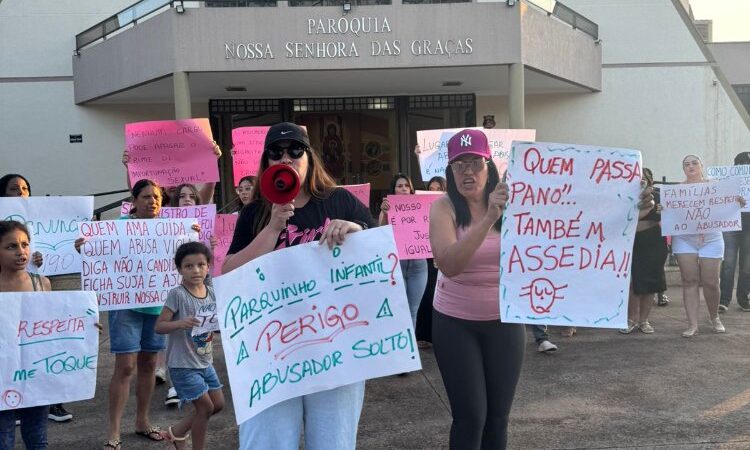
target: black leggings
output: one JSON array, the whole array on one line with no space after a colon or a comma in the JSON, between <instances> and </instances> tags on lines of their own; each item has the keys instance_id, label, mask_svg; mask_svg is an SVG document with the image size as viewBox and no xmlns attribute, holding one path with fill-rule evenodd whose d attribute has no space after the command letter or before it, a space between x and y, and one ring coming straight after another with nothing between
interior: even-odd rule
<instances>
[{"instance_id":1,"label":"black leggings","mask_svg":"<svg viewBox=\"0 0 750 450\"><path fill-rule=\"evenodd\" d=\"M525 341L525 330L523 325L502 323L498 321L472 321L455 318L433 311L433 339L434 351L451 406L453 420L450 435L450 449L463 450L481 449L485 450L505 449L507 444L507 431L509 416L523 361Z\"/></svg>"}]
</instances>

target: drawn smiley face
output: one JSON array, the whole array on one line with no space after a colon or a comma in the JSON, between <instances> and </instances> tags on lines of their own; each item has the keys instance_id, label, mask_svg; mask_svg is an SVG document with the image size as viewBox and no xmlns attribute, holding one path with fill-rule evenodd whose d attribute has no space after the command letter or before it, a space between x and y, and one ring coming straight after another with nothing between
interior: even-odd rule
<instances>
[{"instance_id":1,"label":"drawn smiley face","mask_svg":"<svg viewBox=\"0 0 750 450\"><path fill-rule=\"evenodd\" d=\"M15 390L9 389L4 392L2 396L2 401L3 399L4 404L10 408L17 408L21 405L22 401L22 397L21 393Z\"/></svg>"},{"instance_id":2,"label":"drawn smiley face","mask_svg":"<svg viewBox=\"0 0 750 450\"><path fill-rule=\"evenodd\" d=\"M544 278L537 278L528 285L522 288L520 295L529 297L530 305L532 311L537 314L549 313L555 301L563 299L563 295L560 295L560 291L568 286L568 284L556 286L548 279Z\"/></svg>"}]
</instances>

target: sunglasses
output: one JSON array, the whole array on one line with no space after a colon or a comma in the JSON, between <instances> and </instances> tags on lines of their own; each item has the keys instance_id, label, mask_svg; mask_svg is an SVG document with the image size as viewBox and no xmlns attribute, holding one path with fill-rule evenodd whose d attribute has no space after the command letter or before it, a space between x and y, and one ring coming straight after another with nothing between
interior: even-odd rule
<instances>
[{"instance_id":1,"label":"sunglasses","mask_svg":"<svg viewBox=\"0 0 750 450\"><path fill-rule=\"evenodd\" d=\"M283 147L279 145L271 145L265 148L266 153L269 159L273 161L277 161L282 159L284 152L286 152L289 157L293 159L299 159L309 148L303 144L295 142L286 147Z\"/></svg>"},{"instance_id":2,"label":"sunglasses","mask_svg":"<svg viewBox=\"0 0 750 450\"><path fill-rule=\"evenodd\" d=\"M458 175L463 174L467 168L471 168L472 173L477 173L481 171L483 167L487 164L487 160L481 158L477 158L466 161L456 161L449 164L455 174Z\"/></svg>"}]
</instances>

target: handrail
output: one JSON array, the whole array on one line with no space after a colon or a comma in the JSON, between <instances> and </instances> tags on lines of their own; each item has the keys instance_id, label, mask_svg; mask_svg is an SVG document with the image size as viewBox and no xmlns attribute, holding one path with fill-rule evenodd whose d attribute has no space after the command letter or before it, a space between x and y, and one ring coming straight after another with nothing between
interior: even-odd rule
<instances>
[{"instance_id":1,"label":"handrail","mask_svg":"<svg viewBox=\"0 0 750 450\"><path fill-rule=\"evenodd\" d=\"M129 196L116 201L95 209L94 214L95 220L101 220L102 213L121 206L123 202L128 200L131 197Z\"/></svg>"},{"instance_id":2,"label":"handrail","mask_svg":"<svg viewBox=\"0 0 750 450\"><path fill-rule=\"evenodd\" d=\"M150 15L168 5L171 9L174 3L174 0L141 0L136 3L124 9L80 33L76 35L76 53L81 49L86 46L101 39L105 39L108 35L117 31L124 27L135 23L142 18ZM138 14L139 7L148 4L158 5L144 13ZM130 20L121 23L121 19L126 19L130 15Z\"/></svg>"},{"instance_id":3,"label":"handrail","mask_svg":"<svg viewBox=\"0 0 750 450\"><path fill-rule=\"evenodd\" d=\"M110 195L122 193L126 192L130 192L130 190L128 189L123 189L119 190L111 191L97 193L91 194L86 195L96 197Z\"/></svg>"},{"instance_id":4,"label":"handrail","mask_svg":"<svg viewBox=\"0 0 750 450\"><path fill-rule=\"evenodd\" d=\"M584 16L563 4L558 1L555 4L552 13L552 15L556 17L562 21L571 25L574 29L578 29L589 35L595 39L598 39L598 25Z\"/></svg>"}]
</instances>

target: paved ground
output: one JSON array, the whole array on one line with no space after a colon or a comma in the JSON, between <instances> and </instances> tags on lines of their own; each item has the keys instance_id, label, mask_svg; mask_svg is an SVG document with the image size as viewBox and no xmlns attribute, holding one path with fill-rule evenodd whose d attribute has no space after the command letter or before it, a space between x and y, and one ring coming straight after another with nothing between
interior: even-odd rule
<instances>
[{"instance_id":1,"label":"paved ground","mask_svg":"<svg viewBox=\"0 0 750 450\"><path fill-rule=\"evenodd\" d=\"M685 322L679 288L670 288L672 303L667 307L654 309L651 321L657 332L652 335L621 335L613 330L581 329L574 338L562 338L555 329L552 340L561 346L556 355L537 354L532 339L528 341L526 359L511 418L509 447L513 449L750 449L750 357L747 344L750 340L750 313L741 313L734 304L722 317L729 333L723 335L712 335L704 308L700 335L690 340L680 337ZM424 370L404 378L392 377L368 381L366 401L359 430L359 449L446 449L450 418L449 409L432 351L422 352ZM97 449L106 434L106 388L113 366L107 339L103 336L96 399L68 405L77 416L71 424L50 424L49 435L52 449ZM211 421L209 447L215 450L237 448L237 435L233 414L230 407ZM163 449L165 444L152 444L132 434L134 403L131 399L125 413L123 437L126 449ZM152 409L152 422L164 426L176 420L180 413L161 405L166 389L158 386ZM227 380L223 359L219 354L217 365L220 375ZM224 392L231 403L229 388Z\"/></svg>"}]
</instances>

